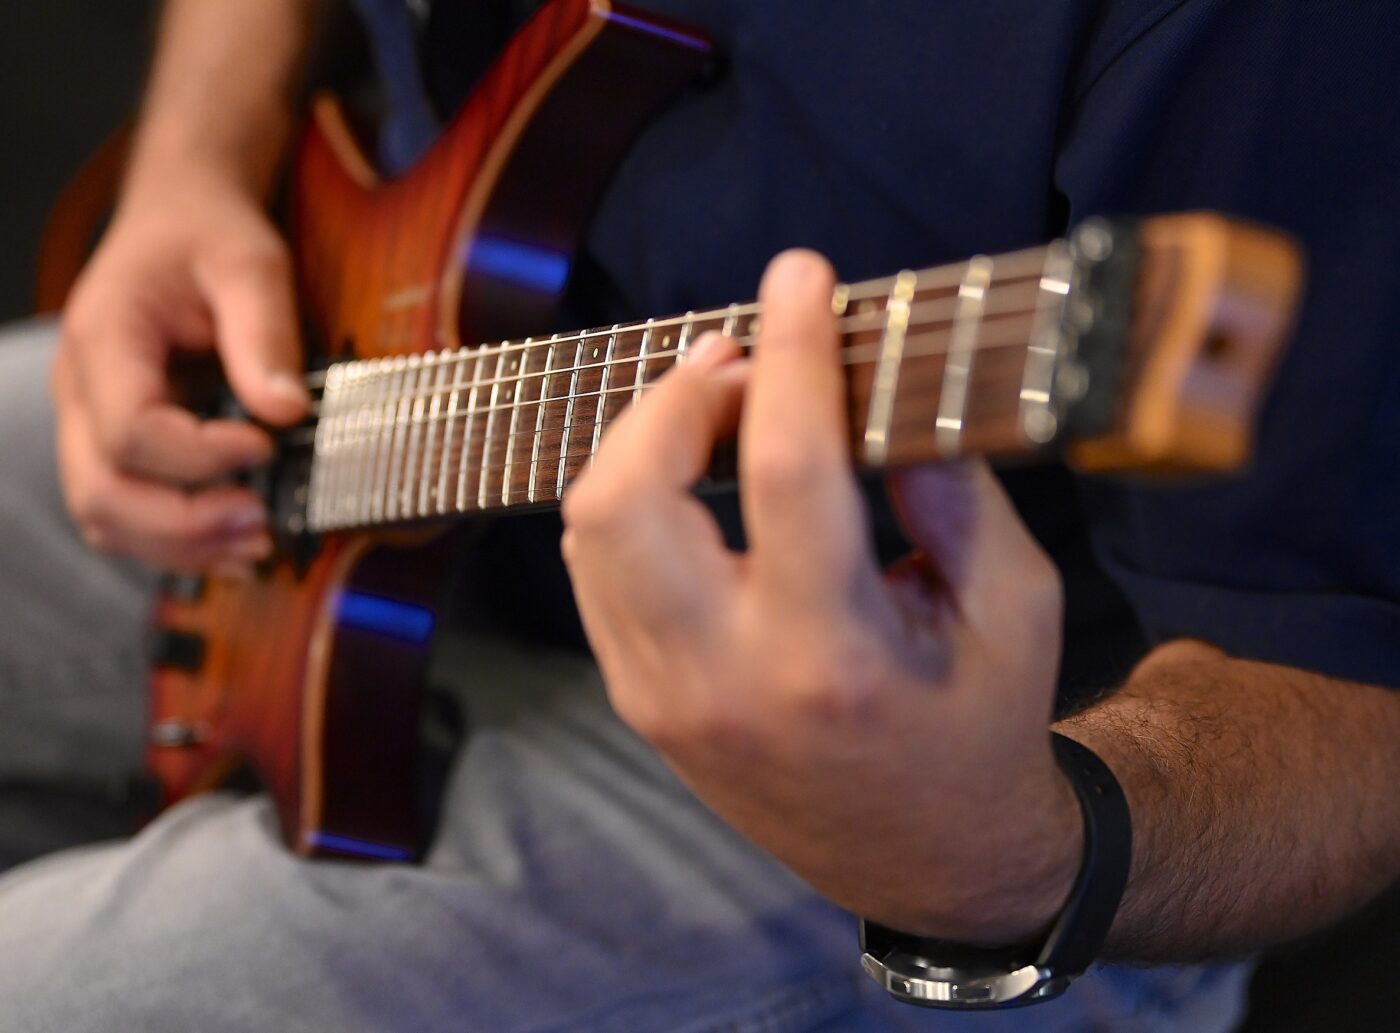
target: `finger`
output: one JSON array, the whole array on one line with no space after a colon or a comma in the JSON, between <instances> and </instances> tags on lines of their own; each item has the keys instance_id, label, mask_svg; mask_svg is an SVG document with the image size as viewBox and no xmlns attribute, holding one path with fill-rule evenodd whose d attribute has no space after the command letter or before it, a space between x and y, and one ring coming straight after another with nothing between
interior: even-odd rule
<instances>
[{"instance_id":1,"label":"finger","mask_svg":"<svg viewBox=\"0 0 1400 1033\"><path fill-rule=\"evenodd\" d=\"M69 406L59 412L58 447L61 480L66 500L82 535L93 547L139 557L160 567L178 570L202 570L226 559L245 562L265 557L271 549L262 502L249 491L225 485L194 494L128 476L109 465L96 447L81 409ZM62 370L56 370L55 387L62 391Z\"/></svg>"},{"instance_id":2,"label":"finger","mask_svg":"<svg viewBox=\"0 0 1400 1033\"><path fill-rule=\"evenodd\" d=\"M740 431L740 480L744 519L756 574L802 596L825 593L837 583L843 589L853 571L873 566L866 541L865 514L849 459L845 385L836 319L831 306L835 277L827 261L815 253L798 251L782 254L770 265L759 291L763 314Z\"/></svg>"},{"instance_id":3,"label":"finger","mask_svg":"<svg viewBox=\"0 0 1400 1033\"><path fill-rule=\"evenodd\" d=\"M233 393L254 417L272 425L285 426L303 419L311 403L302 376L302 358L290 269L284 250L270 246L266 251L244 254L235 259L208 261L196 267L196 276L208 300L215 322L217 348Z\"/></svg>"},{"instance_id":4,"label":"finger","mask_svg":"<svg viewBox=\"0 0 1400 1033\"><path fill-rule=\"evenodd\" d=\"M112 465L131 474L183 484L201 483L268 460L273 452L269 437L254 426L227 421L203 421L168 400L168 346L159 329L139 316L127 313L100 330L84 327L66 329L64 346L73 367L73 404L90 411L93 442Z\"/></svg>"},{"instance_id":5,"label":"finger","mask_svg":"<svg viewBox=\"0 0 1400 1033\"><path fill-rule=\"evenodd\" d=\"M611 428L592 467L572 485L562 507L566 530L563 546L579 602L592 631L611 640L621 627L660 630L705 613L705 602L733 572L733 560L711 515L689 492L706 468L716 440L731 432L737 418L745 366L729 362L737 352L733 341L712 338L692 350L689 362L669 373Z\"/></svg>"}]
</instances>

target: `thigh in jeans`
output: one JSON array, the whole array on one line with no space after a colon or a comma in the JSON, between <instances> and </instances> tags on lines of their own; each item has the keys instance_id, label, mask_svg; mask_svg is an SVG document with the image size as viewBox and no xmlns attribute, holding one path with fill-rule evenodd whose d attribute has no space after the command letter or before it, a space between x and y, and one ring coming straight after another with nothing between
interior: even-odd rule
<instances>
[{"instance_id":1,"label":"thigh in jeans","mask_svg":"<svg viewBox=\"0 0 1400 1033\"><path fill-rule=\"evenodd\" d=\"M154 579L152 572L93 553L82 542L65 511L56 476L52 412L47 383L57 332L53 322L38 321L0 328L0 590L0 869L55 848L132 831L131 778L140 770L145 687L144 641Z\"/></svg>"}]
</instances>

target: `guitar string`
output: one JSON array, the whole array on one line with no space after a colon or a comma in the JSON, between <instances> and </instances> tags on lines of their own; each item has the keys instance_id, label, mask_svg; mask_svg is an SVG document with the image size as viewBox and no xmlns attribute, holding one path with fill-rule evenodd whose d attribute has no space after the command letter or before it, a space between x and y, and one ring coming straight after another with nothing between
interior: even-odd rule
<instances>
[{"instance_id":1,"label":"guitar string","mask_svg":"<svg viewBox=\"0 0 1400 1033\"><path fill-rule=\"evenodd\" d=\"M591 444L592 430L599 421L590 419L560 428L560 451L553 450L545 457L526 456L508 463L495 463L494 458L507 452L507 437L492 440L489 458L483 449L473 449L465 468L466 473L447 480L454 487L442 497L456 497L456 491L462 484L477 485L466 497L476 500L484 490L490 501L485 507L473 503L464 509L454 505L446 512L419 512L415 503L426 481L430 487L429 498L438 497L423 475L423 471L440 470L445 459L455 468L462 456L456 440L411 460L409 466L402 468L396 484L386 482L371 484L370 499L387 500L395 495L406 500L402 519L413 519L496 508L502 495L528 502L529 486L515 487L516 475L528 469L556 470L562 463L568 469L573 460L588 460L595 454ZM937 398L938 390L930 384L925 391L916 387L902 395L897 413L916 407L921 399ZM1018 399L1008 399L1011 405L998 407L1005 411L993 414L983 412L979 419L994 422L1014 419ZM329 519L322 526L327 527L369 526L380 521L346 522ZM556 499L553 479L535 492L547 501ZM570 448L574 433L581 430L588 434L590 443L578 448ZM577 475L578 469L565 473L569 482ZM896 415L896 426L909 420ZM532 431L515 436L534 436ZM1019 374L1010 380L1020 383Z\"/></svg>"},{"instance_id":2,"label":"guitar string","mask_svg":"<svg viewBox=\"0 0 1400 1033\"><path fill-rule=\"evenodd\" d=\"M357 403L337 412L336 416L366 408L396 406L400 403L449 397L454 391L459 394L475 386L478 390L504 384L521 385L528 381L559 376L572 376L627 366L635 370L638 365L664 359L681 357L685 354L678 347L635 355L622 356L607 360L478 380L474 385L468 380L455 386L447 384L420 392L417 385L412 389L376 403ZM878 359L881 342L842 345L841 354L842 366L855 366L870 363ZM440 368L441 363L414 367L400 366L378 370L361 377L358 385L362 390L368 381L415 373L419 376ZM935 331L909 335L909 340L936 338L951 339L952 320L934 320L923 323L911 324L911 328L948 325L949 332ZM1004 312L984 318L983 324L1034 318L1039 310L1027 308ZM947 347L904 351L904 358L920 358L948 354ZM1029 346L1030 342L1018 338L1012 341L979 345L979 351L1005 347ZM757 344L749 334L735 338L741 351L750 350ZM313 401L312 415L320 415L320 403Z\"/></svg>"},{"instance_id":3,"label":"guitar string","mask_svg":"<svg viewBox=\"0 0 1400 1033\"><path fill-rule=\"evenodd\" d=\"M455 413L441 413L436 417L420 417L411 421L420 425L429 421L466 420L496 412L509 411L529 406L596 399L602 395L633 395L639 386L643 389L653 386L662 374L678 367L673 363L652 377L636 384L540 397L524 397L495 405L470 406ZM445 387L422 394L399 395L378 402L353 404L324 416L332 419L381 410L387 415L397 411L403 403L417 400L448 399L455 393L460 397L494 384L513 382L508 378L494 381L465 382L453 388ZM952 335L944 330L918 334L909 334L903 361L947 355L948 347L909 348L925 340L948 341ZM978 354L990 354L1032 347L1020 334L1009 340L983 340L978 347ZM634 358L615 360L609 365L638 364L680 355L677 349ZM859 348L868 348L878 354L878 345L849 347L843 358L843 366L872 365L874 360L848 354ZM743 338L738 341L741 351L755 347L751 339ZM575 369L562 368L547 375L571 376ZM603 363L588 367L578 367L577 372L605 368ZM393 421L388 419L389 431L393 431ZM300 430L310 431L315 428L307 427Z\"/></svg>"},{"instance_id":4,"label":"guitar string","mask_svg":"<svg viewBox=\"0 0 1400 1033\"><path fill-rule=\"evenodd\" d=\"M586 372L679 355L680 349L664 349L643 354L627 355L601 361L534 371L523 369L517 374L499 376L477 381L477 387L489 387L499 384L520 384L532 379ZM371 370L363 365L357 381L361 385L370 380L415 372L419 375L445 367L451 367L475 358L480 362L500 358L501 353L484 354L473 352L464 356L424 361L409 366L406 356L375 360L354 360L358 363L381 362L380 368ZM992 307L981 319L981 324L1035 317L1042 307L1019 304L1008 308ZM842 355L853 356L847 364L860 362L864 348L878 353L880 342L844 345ZM839 326L842 337L882 330L885 322L883 317L865 326ZM911 318L910 327L954 326L954 318L925 317ZM539 348L575 343L576 337L532 341L528 347ZM418 384L411 393L395 395L394 401L433 397L439 388L418 394ZM752 333L736 336L742 347L752 347ZM618 331L617 337L629 331Z\"/></svg>"}]
</instances>

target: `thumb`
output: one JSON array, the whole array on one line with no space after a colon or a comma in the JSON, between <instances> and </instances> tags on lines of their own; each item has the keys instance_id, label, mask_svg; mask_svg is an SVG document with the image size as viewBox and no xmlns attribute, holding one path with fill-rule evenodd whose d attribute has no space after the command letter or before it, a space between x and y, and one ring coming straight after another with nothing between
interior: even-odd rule
<instances>
[{"instance_id":1,"label":"thumb","mask_svg":"<svg viewBox=\"0 0 1400 1033\"><path fill-rule=\"evenodd\" d=\"M214 319L216 346L226 375L236 397L255 418L274 425L290 425L304 417L311 403L302 378L302 354L289 263L280 248L267 254L219 264L204 271L202 285Z\"/></svg>"}]
</instances>

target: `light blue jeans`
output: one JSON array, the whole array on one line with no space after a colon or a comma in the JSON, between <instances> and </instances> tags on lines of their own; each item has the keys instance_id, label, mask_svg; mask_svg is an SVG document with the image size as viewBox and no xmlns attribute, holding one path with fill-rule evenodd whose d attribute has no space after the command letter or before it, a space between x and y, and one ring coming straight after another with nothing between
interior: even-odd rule
<instances>
[{"instance_id":1,"label":"light blue jeans","mask_svg":"<svg viewBox=\"0 0 1400 1033\"><path fill-rule=\"evenodd\" d=\"M1115 1031L1212 1033L1231 1029L1242 1009L1246 967L1095 968L1057 1002L1009 1012L963 1015L922 1011L890 1001L858 969L855 923L712 816L611 713L593 665L581 657L463 636L443 643L436 670L459 688L475 726L450 775L440 835L420 868L299 862L283 850L266 800L215 794L179 806L131 839L56 853L0 876L0 1031L370 1031L785 1033ZM0 528L9 544L0 561L0 787L78 768L97 778L138 756L143 687L132 641L149 601L149 576L83 553L57 502L43 382L52 334L42 329L0 340Z\"/></svg>"}]
</instances>

